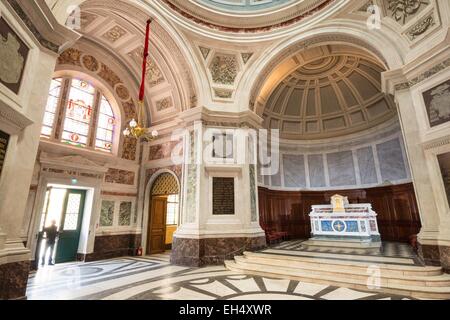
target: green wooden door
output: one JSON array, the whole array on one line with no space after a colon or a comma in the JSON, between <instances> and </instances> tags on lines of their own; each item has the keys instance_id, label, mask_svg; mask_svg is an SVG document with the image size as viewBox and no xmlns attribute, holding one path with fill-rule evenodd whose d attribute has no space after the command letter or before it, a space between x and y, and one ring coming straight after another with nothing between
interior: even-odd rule
<instances>
[{"instance_id":1,"label":"green wooden door","mask_svg":"<svg viewBox=\"0 0 450 320\"><path fill-rule=\"evenodd\" d=\"M58 239L55 260L56 263L60 263L76 261L83 217L85 203L86 191L84 190L67 190L64 206L60 230L59 241Z\"/></svg>"}]
</instances>

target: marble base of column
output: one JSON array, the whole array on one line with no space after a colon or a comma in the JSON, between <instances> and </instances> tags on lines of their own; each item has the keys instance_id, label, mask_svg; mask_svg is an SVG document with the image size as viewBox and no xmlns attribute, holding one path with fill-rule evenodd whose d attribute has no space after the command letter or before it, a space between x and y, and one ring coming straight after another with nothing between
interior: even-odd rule
<instances>
[{"instance_id":1,"label":"marble base of column","mask_svg":"<svg viewBox=\"0 0 450 320\"><path fill-rule=\"evenodd\" d=\"M446 273L450 273L450 246L432 245L425 245L419 243L418 253L421 258L427 265L434 266L442 266L442 267Z\"/></svg>"},{"instance_id":2,"label":"marble base of column","mask_svg":"<svg viewBox=\"0 0 450 320\"><path fill-rule=\"evenodd\" d=\"M264 235L260 237L243 237L221 238L205 238L201 239L181 238L174 237L172 246L171 263L177 265L193 267L200 267L210 265L218 265L223 264L225 260L229 260L234 258L234 256L242 254L245 251L254 251L262 249L266 247L266 239Z\"/></svg>"},{"instance_id":3,"label":"marble base of column","mask_svg":"<svg viewBox=\"0 0 450 320\"><path fill-rule=\"evenodd\" d=\"M13 300L26 299L26 292L30 267L30 261L20 261L0 265L0 300Z\"/></svg>"}]
</instances>

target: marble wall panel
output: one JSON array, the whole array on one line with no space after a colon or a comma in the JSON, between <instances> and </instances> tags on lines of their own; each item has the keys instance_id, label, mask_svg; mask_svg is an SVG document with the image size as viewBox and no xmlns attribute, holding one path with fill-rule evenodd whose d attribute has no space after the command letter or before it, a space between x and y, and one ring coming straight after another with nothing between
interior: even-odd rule
<instances>
[{"instance_id":1,"label":"marble wall panel","mask_svg":"<svg viewBox=\"0 0 450 320\"><path fill-rule=\"evenodd\" d=\"M114 208L115 202L113 201L107 200L103 200L101 210L99 224L100 227L111 227L113 226L114 216Z\"/></svg>"},{"instance_id":2,"label":"marble wall panel","mask_svg":"<svg viewBox=\"0 0 450 320\"><path fill-rule=\"evenodd\" d=\"M351 151L340 152L327 154L327 158L328 168L331 186L347 186L356 185L356 179L353 159L353 155Z\"/></svg>"},{"instance_id":3,"label":"marble wall panel","mask_svg":"<svg viewBox=\"0 0 450 320\"><path fill-rule=\"evenodd\" d=\"M281 172L279 169L278 172L275 174L271 176L271 185L275 187L280 187L282 186L281 181Z\"/></svg>"},{"instance_id":4,"label":"marble wall panel","mask_svg":"<svg viewBox=\"0 0 450 320\"><path fill-rule=\"evenodd\" d=\"M302 188L306 187L305 161L303 155L296 155L284 154L283 157L284 179L285 185L287 187L298 188Z\"/></svg>"},{"instance_id":5,"label":"marble wall panel","mask_svg":"<svg viewBox=\"0 0 450 320\"><path fill-rule=\"evenodd\" d=\"M321 154L317 154L313 155L308 155L309 174L311 187L325 187L326 185L324 166L323 159L323 155Z\"/></svg>"},{"instance_id":6,"label":"marble wall panel","mask_svg":"<svg viewBox=\"0 0 450 320\"><path fill-rule=\"evenodd\" d=\"M141 241L141 234L127 234L125 235L117 235L97 236L95 239L94 248L94 252L83 256L78 256L79 260L84 260L85 262L94 261L119 257L126 256L136 256L136 249L140 247Z\"/></svg>"},{"instance_id":7,"label":"marble wall panel","mask_svg":"<svg viewBox=\"0 0 450 320\"><path fill-rule=\"evenodd\" d=\"M383 181L392 181L405 179L408 177L400 141L399 139L395 139L377 145L377 149L378 157L380 164L380 168Z\"/></svg>"},{"instance_id":8,"label":"marble wall panel","mask_svg":"<svg viewBox=\"0 0 450 320\"><path fill-rule=\"evenodd\" d=\"M377 174L375 165L375 161L373 153L373 150L371 146L359 149L356 152L358 162L360 178L362 184L373 184L378 182Z\"/></svg>"},{"instance_id":9,"label":"marble wall panel","mask_svg":"<svg viewBox=\"0 0 450 320\"><path fill-rule=\"evenodd\" d=\"M128 201L125 201L120 203L119 220L119 226L129 226L131 225L132 213L132 202Z\"/></svg>"},{"instance_id":10,"label":"marble wall panel","mask_svg":"<svg viewBox=\"0 0 450 320\"><path fill-rule=\"evenodd\" d=\"M135 172L123 170L118 169L110 168L106 174L105 177L105 182L110 183L122 184L129 185L134 185L135 176Z\"/></svg>"}]
</instances>

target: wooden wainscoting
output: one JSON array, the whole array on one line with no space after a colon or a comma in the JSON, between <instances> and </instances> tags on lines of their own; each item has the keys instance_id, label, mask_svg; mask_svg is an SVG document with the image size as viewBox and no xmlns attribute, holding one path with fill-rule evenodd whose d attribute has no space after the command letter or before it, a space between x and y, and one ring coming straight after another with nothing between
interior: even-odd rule
<instances>
[{"instance_id":1,"label":"wooden wainscoting","mask_svg":"<svg viewBox=\"0 0 450 320\"><path fill-rule=\"evenodd\" d=\"M261 225L280 231L287 231L292 238L306 239L310 237L310 224L309 215L312 205L328 204L335 193L348 196L350 203L371 203L378 214L378 222L382 240L408 242L410 236L419 233L421 225L413 184L409 184L363 189L313 192L309 191L294 192L286 191L276 191L261 187L259 189L259 205Z\"/></svg>"}]
</instances>

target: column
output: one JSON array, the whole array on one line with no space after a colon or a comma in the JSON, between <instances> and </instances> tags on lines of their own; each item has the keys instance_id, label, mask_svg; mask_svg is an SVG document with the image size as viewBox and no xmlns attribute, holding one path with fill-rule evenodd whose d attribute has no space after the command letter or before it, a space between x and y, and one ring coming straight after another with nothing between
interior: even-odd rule
<instances>
[{"instance_id":1,"label":"column","mask_svg":"<svg viewBox=\"0 0 450 320\"><path fill-rule=\"evenodd\" d=\"M446 271L450 271L450 215L449 202L446 194L441 171L437 157L441 154L450 153L450 121L438 124L434 123L435 117L430 109L430 93L450 79L450 68L443 68L439 62L439 69L431 68L425 73L417 75L412 79L422 79L415 81L409 81L407 85L396 82L395 87L395 97L397 102L401 124L415 188L422 224L422 228L418 236L419 254L428 265L441 265Z\"/></svg>"},{"instance_id":2,"label":"column","mask_svg":"<svg viewBox=\"0 0 450 320\"><path fill-rule=\"evenodd\" d=\"M7 30L14 38L9 54L11 61L0 61L10 65L10 78L5 82L3 77L0 86L0 130L2 134L8 141L1 172L0 181L0 299L18 299L25 298L30 262L30 250L26 248L26 239L22 238L21 231L38 148L42 121L48 96L48 92L58 53L59 46L68 40L75 40L77 35L57 24L44 0L28 1L19 0L0 3L0 22L3 26L2 31ZM29 30L24 29L23 25L34 26Z\"/></svg>"},{"instance_id":3,"label":"column","mask_svg":"<svg viewBox=\"0 0 450 320\"><path fill-rule=\"evenodd\" d=\"M181 219L182 223L174 236L172 251L171 262L178 265L193 266L197 267L207 265L221 264L224 260L231 259L245 251L257 250L266 246L265 234L259 225L258 201L256 173L256 165L254 161L256 149L256 139L250 139L251 128L223 127L212 125L200 119L186 129L184 161L183 186L182 194L183 198ZM228 149L223 147L228 144Z\"/></svg>"}]
</instances>

